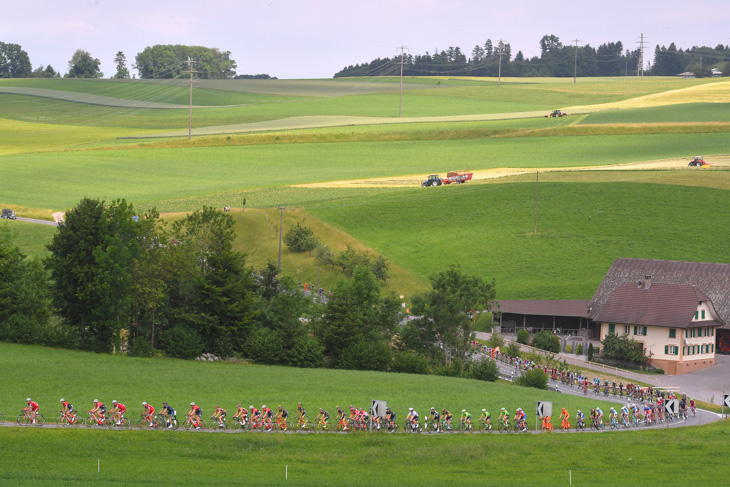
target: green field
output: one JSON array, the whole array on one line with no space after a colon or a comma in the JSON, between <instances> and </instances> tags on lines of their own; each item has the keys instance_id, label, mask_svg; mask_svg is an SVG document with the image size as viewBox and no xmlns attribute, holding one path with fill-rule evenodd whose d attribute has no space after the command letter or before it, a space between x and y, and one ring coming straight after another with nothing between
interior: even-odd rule
<instances>
[{"instance_id":1,"label":"green field","mask_svg":"<svg viewBox=\"0 0 730 487\"><path fill-rule=\"evenodd\" d=\"M425 485L462 485L467 482L500 485L565 485L570 471L576 484L612 485L632 483L638 470L650 485L670 476L677 482L695 481L703 485L724 485L716 471L725 465L727 424L715 424L698 428L567 435L472 435L264 434L216 434L184 432L102 431L79 429L0 428L0 440L5 450L0 482L15 485L85 484L91 482L125 485L148 483L171 485L194 482L203 485L242 483L250 485L284 484L285 468L292 483L328 485L402 484ZM181 411L194 399L209 416L216 403L233 410L236 404L281 404L293 411L297 402L302 402L312 415L320 405L333 411L336 405L367 405L372 397L384 400L402 416L410 405L425 415L430 406L478 413L484 406L495 413L504 405L509 408L524 407L533 425L535 400L552 400L554 408L566 407L573 413L576 408L607 407L607 403L587 398L472 380L369 372L299 369L223 363L203 363L164 359L138 359L0 343L0 370L5 371L0 411L10 418L23 406L26 395L38 401L46 418L53 418L61 396L72 402L83 415L95 397L107 402L115 398L127 404L130 417L136 417L144 400L158 407L164 399ZM667 443L682 444L682 455L667 453ZM596 470L595 464L612 465L618 462L632 467ZM691 468L699 462L703 468Z\"/></svg>"},{"instance_id":2,"label":"green field","mask_svg":"<svg viewBox=\"0 0 730 487\"><path fill-rule=\"evenodd\" d=\"M675 483L708 486L725 486L724 472L726 468L728 423L716 423L709 426L666 430L542 435L368 435L326 434L292 435L167 433L142 431L110 432L103 431L0 428L0 440L5 450L0 482L12 485L76 485L89 483L123 485L261 485L488 485L511 486L537 485L554 486L577 485L605 486L626 485L662 485L669 479Z\"/></svg>"},{"instance_id":3,"label":"green field","mask_svg":"<svg viewBox=\"0 0 730 487\"><path fill-rule=\"evenodd\" d=\"M612 110L594 113L585 118L581 123L586 124L640 123L676 123L699 122L730 122L730 103L689 103L685 104L650 108L630 108L619 110Z\"/></svg>"}]
</instances>

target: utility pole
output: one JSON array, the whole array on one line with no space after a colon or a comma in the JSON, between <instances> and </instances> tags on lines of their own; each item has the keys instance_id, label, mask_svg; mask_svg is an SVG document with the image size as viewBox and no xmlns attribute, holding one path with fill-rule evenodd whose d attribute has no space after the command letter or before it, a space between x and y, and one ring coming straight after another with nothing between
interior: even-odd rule
<instances>
[{"instance_id":1,"label":"utility pole","mask_svg":"<svg viewBox=\"0 0 730 487\"><path fill-rule=\"evenodd\" d=\"M575 44L575 50L574 69L574 83L578 82L577 81L577 63L578 43L582 41L576 39L574 40Z\"/></svg>"},{"instance_id":2,"label":"utility pole","mask_svg":"<svg viewBox=\"0 0 730 487\"><path fill-rule=\"evenodd\" d=\"M501 38L499 41L499 58L498 79L498 87L501 87L501 66L502 62L503 42Z\"/></svg>"},{"instance_id":3,"label":"utility pole","mask_svg":"<svg viewBox=\"0 0 730 487\"><path fill-rule=\"evenodd\" d=\"M638 43L640 46L639 64L637 67L637 76L644 77L644 48L645 40L643 32L640 37L640 41Z\"/></svg>"},{"instance_id":4,"label":"utility pole","mask_svg":"<svg viewBox=\"0 0 730 487\"><path fill-rule=\"evenodd\" d=\"M535 205L535 209L534 234L538 233L537 232L537 215L538 197L539 177L539 171L537 171L536 174L536 190Z\"/></svg>"},{"instance_id":5,"label":"utility pole","mask_svg":"<svg viewBox=\"0 0 730 487\"><path fill-rule=\"evenodd\" d=\"M404 50L409 49L404 47L406 46L401 46L400 48L396 48L401 50L401 57L400 84L400 88L399 111L399 118L401 118L402 112L402 105L403 83L403 78L404 56Z\"/></svg>"},{"instance_id":6,"label":"utility pole","mask_svg":"<svg viewBox=\"0 0 730 487\"><path fill-rule=\"evenodd\" d=\"M281 213L280 222L280 234L279 243L278 264L278 270L280 273L281 269L281 257L282 241L283 219L283 211L287 208L285 207L281 206L277 208L280 209Z\"/></svg>"},{"instance_id":7,"label":"utility pole","mask_svg":"<svg viewBox=\"0 0 730 487\"><path fill-rule=\"evenodd\" d=\"M192 58L189 58L189 70L190 76L189 89L190 93L189 112L189 134L188 139L191 140L192 120L192 107L193 85L193 73L198 71L193 71L193 64L197 61L193 61Z\"/></svg>"}]
</instances>

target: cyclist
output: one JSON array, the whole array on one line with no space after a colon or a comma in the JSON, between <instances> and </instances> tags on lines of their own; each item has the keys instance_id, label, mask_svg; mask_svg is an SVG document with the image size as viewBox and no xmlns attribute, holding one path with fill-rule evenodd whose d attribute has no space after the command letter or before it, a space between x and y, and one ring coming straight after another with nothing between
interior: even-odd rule
<instances>
[{"instance_id":1,"label":"cyclist","mask_svg":"<svg viewBox=\"0 0 730 487\"><path fill-rule=\"evenodd\" d=\"M337 413L336 414L336 418L340 429L345 430L347 429L346 415L339 405L336 408ZM386 409L386 414L387 412L390 409Z\"/></svg>"},{"instance_id":2,"label":"cyclist","mask_svg":"<svg viewBox=\"0 0 730 487\"><path fill-rule=\"evenodd\" d=\"M316 423L324 428L328 423L330 418L330 414L322 408L320 408L319 413L316 417L315 419Z\"/></svg>"},{"instance_id":3,"label":"cyclist","mask_svg":"<svg viewBox=\"0 0 730 487\"><path fill-rule=\"evenodd\" d=\"M126 407L124 404L120 403L116 400L113 400L112 403L113 407L109 414L111 418L116 420L116 424L119 425L121 424L123 416L126 411Z\"/></svg>"},{"instance_id":4,"label":"cyclist","mask_svg":"<svg viewBox=\"0 0 730 487\"><path fill-rule=\"evenodd\" d=\"M101 402L97 399L94 399L94 407L89 411L92 415L92 418L96 420L100 425L104 421L105 417L104 416L107 411L107 407Z\"/></svg>"},{"instance_id":5,"label":"cyclist","mask_svg":"<svg viewBox=\"0 0 730 487\"><path fill-rule=\"evenodd\" d=\"M526 415L522 409L518 408L515 415L514 424L519 426L520 429L525 429L526 427L525 421L526 419Z\"/></svg>"},{"instance_id":6,"label":"cyclist","mask_svg":"<svg viewBox=\"0 0 730 487\"><path fill-rule=\"evenodd\" d=\"M603 427L603 413L599 406L595 409L596 419L600 427Z\"/></svg>"},{"instance_id":7,"label":"cyclist","mask_svg":"<svg viewBox=\"0 0 730 487\"><path fill-rule=\"evenodd\" d=\"M509 424L508 422L510 417L510 413L504 408L501 408L501 412L498 418L498 421L501 420L505 428L506 429L507 429Z\"/></svg>"},{"instance_id":8,"label":"cyclist","mask_svg":"<svg viewBox=\"0 0 730 487\"><path fill-rule=\"evenodd\" d=\"M197 405L193 402L189 405L191 406L190 410L186 415L196 429L200 429L201 425L200 421L202 414L202 409Z\"/></svg>"},{"instance_id":9,"label":"cyclist","mask_svg":"<svg viewBox=\"0 0 730 487\"><path fill-rule=\"evenodd\" d=\"M149 422L151 425L154 421L154 415L155 411L154 407L150 404L143 402L142 404L144 409L143 410L142 416L144 417L145 422Z\"/></svg>"},{"instance_id":10,"label":"cyclist","mask_svg":"<svg viewBox=\"0 0 730 487\"><path fill-rule=\"evenodd\" d=\"M245 425L247 421L248 411L243 407L239 404L237 406L237 410L233 417L235 422L235 419L238 419L242 427Z\"/></svg>"},{"instance_id":11,"label":"cyclist","mask_svg":"<svg viewBox=\"0 0 730 487\"><path fill-rule=\"evenodd\" d=\"M392 431L395 426L394 426L396 418L396 413L393 411L388 407L386 407L386 418L388 422L389 431Z\"/></svg>"},{"instance_id":12,"label":"cyclist","mask_svg":"<svg viewBox=\"0 0 730 487\"><path fill-rule=\"evenodd\" d=\"M358 414L358 410L351 404L349 407L350 413L349 420L354 422L357 418Z\"/></svg>"},{"instance_id":13,"label":"cyclist","mask_svg":"<svg viewBox=\"0 0 730 487\"><path fill-rule=\"evenodd\" d=\"M651 418L650 416L651 410L649 406L649 403L645 403L643 410L645 423L650 424L651 424Z\"/></svg>"},{"instance_id":14,"label":"cyclist","mask_svg":"<svg viewBox=\"0 0 730 487\"><path fill-rule=\"evenodd\" d=\"M542 430L545 431L553 431L553 426L551 420L551 416L546 416L542 417Z\"/></svg>"},{"instance_id":15,"label":"cyclist","mask_svg":"<svg viewBox=\"0 0 730 487\"><path fill-rule=\"evenodd\" d=\"M491 426L491 415L486 409L482 409L482 413L480 416L479 420L484 422L489 430Z\"/></svg>"},{"instance_id":16,"label":"cyclist","mask_svg":"<svg viewBox=\"0 0 730 487\"><path fill-rule=\"evenodd\" d=\"M364 426L369 420L369 416L370 417L369 413L362 408L360 410L360 418Z\"/></svg>"},{"instance_id":17,"label":"cyclist","mask_svg":"<svg viewBox=\"0 0 730 487\"><path fill-rule=\"evenodd\" d=\"M273 411L265 405L262 405L261 416L262 414L263 421L266 426L267 429L271 429L273 422Z\"/></svg>"},{"instance_id":18,"label":"cyclist","mask_svg":"<svg viewBox=\"0 0 730 487\"><path fill-rule=\"evenodd\" d=\"M282 407L282 405L278 405L278 410L275 416L276 422L280 429L287 430L287 419L289 414L287 410Z\"/></svg>"},{"instance_id":19,"label":"cyclist","mask_svg":"<svg viewBox=\"0 0 730 487\"><path fill-rule=\"evenodd\" d=\"M462 413L461 415L460 422L463 422L465 425L465 429L470 430L471 430L472 426L471 421L471 414L464 409L462 409Z\"/></svg>"},{"instance_id":20,"label":"cyclist","mask_svg":"<svg viewBox=\"0 0 730 487\"><path fill-rule=\"evenodd\" d=\"M618 415L614 407L611 407L609 413L609 418L610 422L615 426L613 427L618 427L618 423L617 419Z\"/></svg>"},{"instance_id":21,"label":"cyclist","mask_svg":"<svg viewBox=\"0 0 730 487\"><path fill-rule=\"evenodd\" d=\"M62 409L61 412L66 418L70 420L75 417L75 413L73 405L71 404L63 398L61 398L60 401L62 405Z\"/></svg>"},{"instance_id":22,"label":"cyclist","mask_svg":"<svg viewBox=\"0 0 730 487\"><path fill-rule=\"evenodd\" d=\"M261 416L261 412L252 405L250 405L249 409L249 413L252 424L252 425L255 429L260 422Z\"/></svg>"},{"instance_id":23,"label":"cyclist","mask_svg":"<svg viewBox=\"0 0 730 487\"><path fill-rule=\"evenodd\" d=\"M563 407L561 413L560 417L561 423L561 428L565 430L569 430L571 426L569 422L570 415L565 407Z\"/></svg>"},{"instance_id":24,"label":"cyclist","mask_svg":"<svg viewBox=\"0 0 730 487\"><path fill-rule=\"evenodd\" d=\"M225 418L227 414L227 411L223 408L216 404L215 408L214 413L211 417L211 419L212 419L218 423L220 427L223 427L225 422Z\"/></svg>"},{"instance_id":25,"label":"cyclist","mask_svg":"<svg viewBox=\"0 0 730 487\"><path fill-rule=\"evenodd\" d=\"M430 421L434 424L434 428L436 432L440 432L440 415L438 411L433 407L432 406L431 411L429 417Z\"/></svg>"},{"instance_id":26,"label":"cyclist","mask_svg":"<svg viewBox=\"0 0 730 487\"><path fill-rule=\"evenodd\" d=\"M624 425L628 425L629 421L629 413L627 405L623 405L620 412L620 416L622 420Z\"/></svg>"},{"instance_id":27,"label":"cyclist","mask_svg":"<svg viewBox=\"0 0 730 487\"><path fill-rule=\"evenodd\" d=\"M693 398L689 398L689 405L691 409L693 416L697 415L696 414L696 406L695 402Z\"/></svg>"},{"instance_id":28,"label":"cyclist","mask_svg":"<svg viewBox=\"0 0 730 487\"><path fill-rule=\"evenodd\" d=\"M621 397L623 397L623 392L624 386L622 382L620 382L619 385L619 392Z\"/></svg>"},{"instance_id":29,"label":"cyclist","mask_svg":"<svg viewBox=\"0 0 730 487\"><path fill-rule=\"evenodd\" d=\"M166 421L169 429L172 429L174 425L174 421L176 418L176 410L170 406L167 402L163 402L163 405L161 410L161 414L166 417Z\"/></svg>"},{"instance_id":30,"label":"cyclist","mask_svg":"<svg viewBox=\"0 0 730 487\"><path fill-rule=\"evenodd\" d=\"M31 418L32 424L36 424L36 416L39 410L39 406L37 402L33 401L30 397L26 399L27 407L22 410L24 412Z\"/></svg>"},{"instance_id":31,"label":"cyclist","mask_svg":"<svg viewBox=\"0 0 730 487\"><path fill-rule=\"evenodd\" d=\"M679 406L680 415L684 416L686 419L687 415L687 399L685 394L683 394Z\"/></svg>"},{"instance_id":32,"label":"cyclist","mask_svg":"<svg viewBox=\"0 0 730 487\"><path fill-rule=\"evenodd\" d=\"M409 413L405 419L406 423L410 422L414 430L415 429L416 429L418 425L419 415L414 409L415 408L409 408Z\"/></svg>"},{"instance_id":33,"label":"cyclist","mask_svg":"<svg viewBox=\"0 0 730 487\"><path fill-rule=\"evenodd\" d=\"M580 410L577 410L576 417L577 426L578 425L582 425L584 428L585 424L585 417L584 413Z\"/></svg>"},{"instance_id":34,"label":"cyclist","mask_svg":"<svg viewBox=\"0 0 730 487\"><path fill-rule=\"evenodd\" d=\"M449 410L443 409L442 412L442 417L447 429L451 429L452 414Z\"/></svg>"},{"instance_id":35,"label":"cyclist","mask_svg":"<svg viewBox=\"0 0 730 487\"><path fill-rule=\"evenodd\" d=\"M297 408L297 418L301 424L301 421L302 423L304 419L307 414L306 410L303 407L301 403L298 403ZM350 407L352 412L352 404Z\"/></svg>"}]
</instances>

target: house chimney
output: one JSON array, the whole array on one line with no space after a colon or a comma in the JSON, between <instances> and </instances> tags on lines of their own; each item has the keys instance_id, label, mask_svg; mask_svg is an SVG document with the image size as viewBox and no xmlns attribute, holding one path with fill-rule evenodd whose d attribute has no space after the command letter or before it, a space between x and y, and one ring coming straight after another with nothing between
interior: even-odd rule
<instances>
[{"instance_id":1,"label":"house chimney","mask_svg":"<svg viewBox=\"0 0 730 487\"><path fill-rule=\"evenodd\" d=\"M644 288L645 290L649 290L651 286L652 282L652 276L650 275L645 275L644 278L644 283L645 287Z\"/></svg>"}]
</instances>

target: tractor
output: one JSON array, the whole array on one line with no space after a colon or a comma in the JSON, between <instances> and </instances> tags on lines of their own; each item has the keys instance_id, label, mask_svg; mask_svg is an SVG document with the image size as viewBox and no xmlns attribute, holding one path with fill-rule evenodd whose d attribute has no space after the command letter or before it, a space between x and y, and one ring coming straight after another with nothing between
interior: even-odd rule
<instances>
[{"instance_id":1,"label":"tractor","mask_svg":"<svg viewBox=\"0 0 730 487\"><path fill-rule=\"evenodd\" d=\"M550 118L557 118L561 117L568 116L568 114L561 111L562 110L557 109L555 110L554 110L550 113L545 115L545 117Z\"/></svg>"},{"instance_id":2,"label":"tractor","mask_svg":"<svg viewBox=\"0 0 730 487\"><path fill-rule=\"evenodd\" d=\"M15 220L17 219L16 213L12 210L7 208L3 208L5 209L2 209L2 213L0 214L0 218L4 219Z\"/></svg>"},{"instance_id":3,"label":"tractor","mask_svg":"<svg viewBox=\"0 0 730 487\"><path fill-rule=\"evenodd\" d=\"M438 175L434 174L435 175L429 175L427 180L423 182L422 182L421 186L425 188L426 187L435 187L440 186L443 184L441 179Z\"/></svg>"},{"instance_id":4,"label":"tractor","mask_svg":"<svg viewBox=\"0 0 730 487\"><path fill-rule=\"evenodd\" d=\"M693 160L689 162L688 166L693 167L698 167L709 166L710 164L704 161L704 160L703 156L695 156Z\"/></svg>"}]
</instances>

